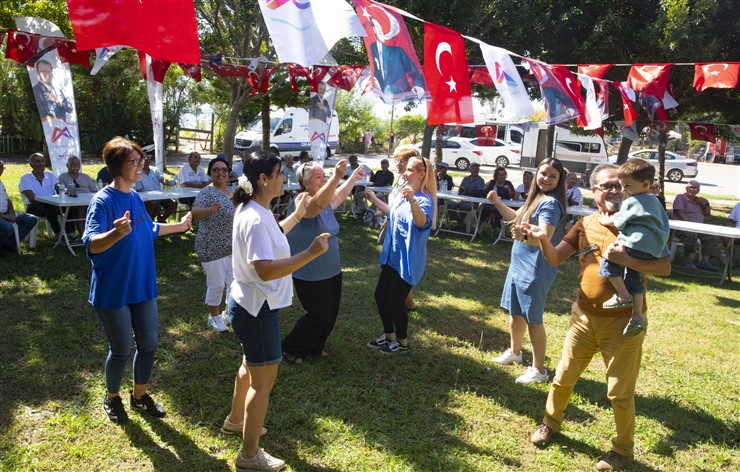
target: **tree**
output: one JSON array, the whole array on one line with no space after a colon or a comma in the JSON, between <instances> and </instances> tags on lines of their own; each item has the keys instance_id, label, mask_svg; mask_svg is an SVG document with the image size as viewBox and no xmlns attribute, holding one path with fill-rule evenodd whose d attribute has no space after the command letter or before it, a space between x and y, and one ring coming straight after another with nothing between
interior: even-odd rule
<instances>
[{"instance_id":1,"label":"tree","mask_svg":"<svg viewBox=\"0 0 740 472\"><path fill-rule=\"evenodd\" d=\"M400 117L395 121L394 126L397 142L405 138L410 138L412 143L416 143L419 136L423 134L426 120L422 115L414 114L408 114Z\"/></svg>"},{"instance_id":2,"label":"tree","mask_svg":"<svg viewBox=\"0 0 740 472\"><path fill-rule=\"evenodd\" d=\"M343 152L359 152L362 148L361 140L365 130L369 129L375 133L378 129L380 121L373 113L373 104L368 98L361 96L356 92L346 92L342 90L338 90L336 95L335 108L339 121L341 145Z\"/></svg>"}]
</instances>

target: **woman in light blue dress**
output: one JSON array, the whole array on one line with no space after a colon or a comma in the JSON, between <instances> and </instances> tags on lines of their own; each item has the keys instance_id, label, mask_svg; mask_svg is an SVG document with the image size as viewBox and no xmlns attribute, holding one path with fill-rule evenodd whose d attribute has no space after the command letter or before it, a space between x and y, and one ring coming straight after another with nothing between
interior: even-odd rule
<instances>
[{"instance_id":1,"label":"woman in light blue dress","mask_svg":"<svg viewBox=\"0 0 740 472\"><path fill-rule=\"evenodd\" d=\"M502 295L501 307L507 309L510 315L510 347L493 361L506 365L523 362L521 350L525 331L529 332L532 345L533 362L523 375L516 379L517 383L526 384L537 382L546 382L548 378L544 364L546 349L546 334L543 323L544 307L547 295L557 273L557 267L548 264L541 252L537 241L529 242L523 234L512 229L512 235L515 240L513 244L510 264ZM523 206L516 212L504 204L496 192L492 190L487 196L507 222L512 221L516 225L526 222L539 226L545 230L553 244L559 243L562 238L565 225L565 171L559 160L553 158L542 161L538 167L529 191L529 195Z\"/></svg>"}]
</instances>

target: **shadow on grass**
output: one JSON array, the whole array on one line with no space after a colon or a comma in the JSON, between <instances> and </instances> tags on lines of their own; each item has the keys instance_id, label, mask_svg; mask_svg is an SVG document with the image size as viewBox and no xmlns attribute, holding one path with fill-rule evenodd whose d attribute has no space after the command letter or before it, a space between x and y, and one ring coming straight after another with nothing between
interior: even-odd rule
<instances>
[{"instance_id":1,"label":"shadow on grass","mask_svg":"<svg viewBox=\"0 0 740 472\"><path fill-rule=\"evenodd\" d=\"M509 343L507 330L491 328L490 317L507 316L498 306L511 248L508 244L472 243L446 235L429 241L430 259L423 282L415 290L420 308L411 318L412 351L408 356L387 358L367 349L364 344L378 335L381 327L373 297L378 272L379 247L372 243L376 232L347 217L340 217L340 241L345 272L341 315L327 347L331 357L325 360L308 359L302 366L281 366L266 422L269 432L260 445L298 470L347 470L325 466L324 461L339 464L361 463L367 468L407 467L417 470L476 470L475 457L485 457L511 469L528 467L519 448L468 440L476 425L454 411L459 394L476 394L536 424L542 419L547 392L544 387L525 387L514 384L519 368L493 366L477 357L457 353L459 348L475 347L488 352L498 352ZM242 358L239 343L232 333L218 334L206 328L205 277L193 253L193 235L156 241L160 318L160 345L152 380L156 396L168 406L168 421L151 420L152 432L171 447L163 448L138 424L126 428L131 445L146 454L155 470L228 470L241 442L238 437L226 440L233 459L218 460L200 445L224 440L217 430L229 410L234 375ZM0 350L0 397L0 429L7 432L22 406L38 407L62 399L80 403L92 387L104 392L102 370L107 344L91 307L86 303L90 272L89 261L46 249L42 242L33 257L5 258L16 263L0 267L1 323L5 330ZM737 448L738 425L724 423L703 410L688 410L667 397L638 398L638 415L652 415L672 429L665 450L723 441ZM563 265L548 298L548 316L569 313L578 267L574 260ZM607 409L604 383L582 380L576 385L576 391ZM603 452L561 434L555 443L593 458ZM281 312L283 333L287 332L302 312L298 302ZM592 415L572 405L566 411L567 421L592 421ZM463 311L444 299L445 294L475 308ZM10 438L2 441L1 454L20 447ZM559 346L552 346L548 365L554 367L560 354ZM651 290L673 290L669 282L651 282ZM526 442L530 431L505 431ZM169 423L182 423L184 431L175 430ZM507 421L501 418L500 430L507 430ZM382 462L390 456L395 465ZM470 263L456 262L465 257Z\"/></svg>"}]
</instances>

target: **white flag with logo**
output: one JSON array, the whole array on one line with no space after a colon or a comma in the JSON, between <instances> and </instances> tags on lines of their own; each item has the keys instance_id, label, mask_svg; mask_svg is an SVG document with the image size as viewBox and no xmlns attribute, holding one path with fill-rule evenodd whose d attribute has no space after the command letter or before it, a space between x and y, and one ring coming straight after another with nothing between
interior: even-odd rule
<instances>
[{"instance_id":1,"label":"white flag with logo","mask_svg":"<svg viewBox=\"0 0 740 472\"><path fill-rule=\"evenodd\" d=\"M69 156L74 155L80 157L80 141L70 67L68 63L62 62L56 49L52 49L36 61L35 65L27 67L33 91L47 144L53 172L58 176L67 171L66 163ZM44 19L33 17L15 17L17 30L50 37L65 37L60 29L53 23ZM44 49L43 38L39 40L39 50Z\"/></svg>"},{"instance_id":2,"label":"white flag with logo","mask_svg":"<svg viewBox=\"0 0 740 472\"><path fill-rule=\"evenodd\" d=\"M576 74L586 92L586 118L587 124L583 129L590 130L598 129L602 127L601 112L596 96L594 85L592 78L582 74Z\"/></svg>"},{"instance_id":3,"label":"white flag with logo","mask_svg":"<svg viewBox=\"0 0 740 472\"><path fill-rule=\"evenodd\" d=\"M365 32L355 12L345 0L322 0L312 2L308 0L258 0L261 11L280 62L293 62L307 67L317 65L339 39L350 36L365 36Z\"/></svg>"},{"instance_id":4,"label":"white flag with logo","mask_svg":"<svg viewBox=\"0 0 740 472\"><path fill-rule=\"evenodd\" d=\"M154 79L155 74L152 69L151 58L147 53L146 57L147 81L147 86L153 129L153 136L155 148L155 160L156 166L160 172L163 172L164 141L163 130L163 84Z\"/></svg>"},{"instance_id":5,"label":"white flag with logo","mask_svg":"<svg viewBox=\"0 0 740 472\"><path fill-rule=\"evenodd\" d=\"M95 51L96 57L94 65L90 73L92 75L96 75L109 59L119 51L125 48L125 46L109 46L111 47L96 48Z\"/></svg>"},{"instance_id":6,"label":"white flag with logo","mask_svg":"<svg viewBox=\"0 0 740 472\"><path fill-rule=\"evenodd\" d=\"M533 106L522 81L510 56L510 52L504 49L489 45L481 42L480 45L483 57L494 85L501 96L504 100L505 104L504 113L507 119L513 120L526 117L534 113Z\"/></svg>"}]
</instances>

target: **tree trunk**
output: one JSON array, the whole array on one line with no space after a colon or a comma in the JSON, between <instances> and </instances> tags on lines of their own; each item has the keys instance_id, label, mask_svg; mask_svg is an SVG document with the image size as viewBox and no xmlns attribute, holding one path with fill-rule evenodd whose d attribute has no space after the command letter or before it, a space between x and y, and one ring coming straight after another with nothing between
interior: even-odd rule
<instances>
[{"instance_id":1,"label":"tree trunk","mask_svg":"<svg viewBox=\"0 0 740 472\"><path fill-rule=\"evenodd\" d=\"M436 130L435 151L435 157L434 162L436 163L442 161L443 145L443 140L441 135L442 131L442 126L437 126Z\"/></svg>"},{"instance_id":2,"label":"tree trunk","mask_svg":"<svg viewBox=\"0 0 740 472\"><path fill-rule=\"evenodd\" d=\"M547 129L546 157L549 158L553 157L553 153L555 137L555 125L549 125Z\"/></svg>"},{"instance_id":3,"label":"tree trunk","mask_svg":"<svg viewBox=\"0 0 740 472\"><path fill-rule=\"evenodd\" d=\"M223 153L225 154L230 165L233 165L234 142L238 120L239 113L244 105L249 99L248 88L245 79L240 79L231 84L231 98L228 116L224 127L223 144Z\"/></svg>"},{"instance_id":4,"label":"tree trunk","mask_svg":"<svg viewBox=\"0 0 740 472\"><path fill-rule=\"evenodd\" d=\"M269 93L263 97L262 102L261 112L262 122L262 142L263 144L262 149L267 152L270 148L270 104L270 98Z\"/></svg>"},{"instance_id":5,"label":"tree trunk","mask_svg":"<svg viewBox=\"0 0 740 472\"><path fill-rule=\"evenodd\" d=\"M620 165L627 161L629 152L633 141L624 137L623 136L618 152L616 164Z\"/></svg>"},{"instance_id":6,"label":"tree trunk","mask_svg":"<svg viewBox=\"0 0 740 472\"><path fill-rule=\"evenodd\" d=\"M430 154L431 146L431 141L434 134L435 126L427 124L426 123L424 131L422 145L422 152L421 150L422 156L429 158Z\"/></svg>"}]
</instances>

